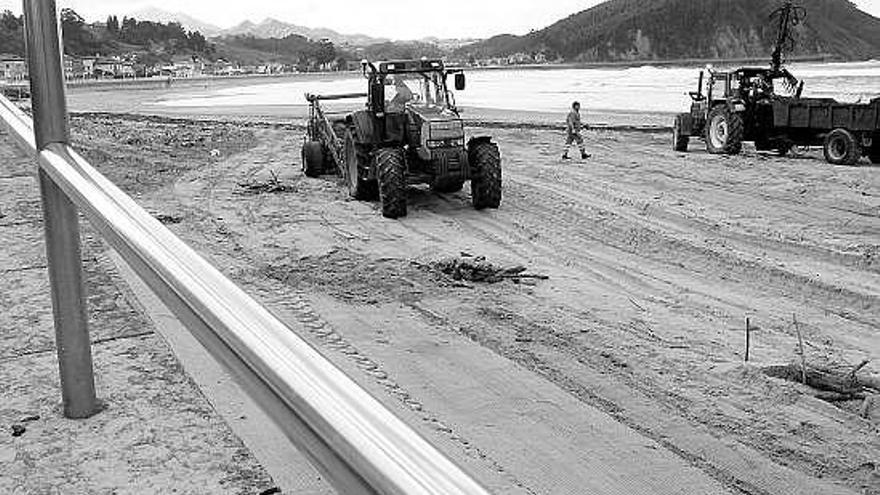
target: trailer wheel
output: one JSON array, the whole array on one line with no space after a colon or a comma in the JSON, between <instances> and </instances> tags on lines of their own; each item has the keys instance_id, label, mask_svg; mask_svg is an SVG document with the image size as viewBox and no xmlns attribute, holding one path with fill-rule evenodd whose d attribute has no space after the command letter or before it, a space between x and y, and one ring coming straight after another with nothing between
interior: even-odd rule
<instances>
[{"instance_id":1,"label":"trailer wheel","mask_svg":"<svg viewBox=\"0 0 880 495\"><path fill-rule=\"evenodd\" d=\"M855 165L862 156L862 149L856 137L849 131L845 129L839 128L831 131L826 137L824 145L824 154L827 162L836 165Z\"/></svg>"},{"instance_id":2,"label":"trailer wheel","mask_svg":"<svg viewBox=\"0 0 880 495\"><path fill-rule=\"evenodd\" d=\"M469 159L473 174L471 181L472 199L474 208L478 210L489 208L496 209L500 207L502 196L502 174L500 150L496 144L486 140L471 142L468 149Z\"/></svg>"},{"instance_id":3,"label":"trailer wheel","mask_svg":"<svg viewBox=\"0 0 880 495\"><path fill-rule=\"evenodd\" d=\"M324 170L324 155L323 148L320 142L314 141L307 141L303 144L302 151L302 164L304 175L311 178L315 178L321 175Z\"/></svg>"},{"instance_id":4,"label":"trailer wheel","mask_svg":"<svg viewBox=\"0 0 880 495\"><path fill-rule=\"evenodd\" d=\"M673 131L673 150L677 152L687 152L690 136L683 133L683 115L677 115L674 122Z\"/></svg>"},{"instance_id":5,"label":"trailer wheel","mask_svg":"<svg viewBox=\"0 0 880 495\"><path fill-rule=\"evenodd\" d=\"M731 111L724 105L717 105L709 114L705 132L705 139L708 152L714 154L725 154L734 155L739 154L742 150L742 143L744 131L743 121L741 115Z\"/></svg>"},{"instance_id":6,"label":"trailer wheel","mask_svg":"<svg viewBox=\"0 0 880 495\"><path fill-rule=\"evenodd\" d=\"M355 141L353 132L350 129L345 132L345 165L343 169L346 181L348 185L350 196L356 200L369 201L377 199L379 194L377 185L375 181L366 180L361 177L360 169L368 166L369 162L369 154L364 150L359 147Z\"/></svg>"},{"instance_id":7,"label":"trailer wheel","mask_svg":"<svg viewBox=\"0 0 880 495\"><path fill-rule=\"evenodd\" d=\"M464 181L457 178L437 178L431 185L432 190L439 193L453 193L461 191L463 189Z\"/></svg>"},{"instance_id":8,"label":"trailer wheel","mask_svg":"<svg viewBox=\"0 0 880 495\"><path fill-rule=\"evenodd\" d=\"M406 177L406 166L404 153L401 148L382 148L376 154L376 166L378 174L379 195L382 206L382 213L386 218L395 219L407 216Z\"/></svg>"}]
</instances>

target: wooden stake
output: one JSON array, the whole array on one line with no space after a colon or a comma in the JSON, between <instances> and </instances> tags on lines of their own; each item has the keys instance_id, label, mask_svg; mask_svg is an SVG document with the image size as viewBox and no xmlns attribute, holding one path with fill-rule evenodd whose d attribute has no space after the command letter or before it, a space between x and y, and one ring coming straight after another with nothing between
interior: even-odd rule
<instances>
[{"instance_id":1,"label":"wooden stake","mask_svg":"<svg viewBox=\"0 0 880 495\"><path fill-rule=\"evenodd\" d=\"M745 352L745 361L747 364L750 360L750 334L751 332L750 319L746 317L746 329Z\"/></svg>"},{"instance_id":2,"label":"wooden stake","mask_svg":"<svg viewBox=\"0 0 880 495\"><path fill-rule=\"evenodd\" d=\"M802 381L805 386L807 383L807 372L806 361L803 338L800 330L796 315L793 314L793 323L798 337L799 351L801 363Z\"/></svg>"},{"instance_id":3,"label":"wooden stake","mask_svg":"<svg viewBox=\"0 0 880 495\"><path fill-rule=\"evenodd\" d=\"M871 360L867 359L862 361L859 365L855 367L851 373L851 378L854 383L858 380L857 375L863 368L869 364Z\"/></svg>"},{"instance_id":4,"label":"wooden stake","mask_svg":"<svg viewBox=\"0 0 880 495\"><path fill-rule=\"evenodd\" d=\"M865 419L868 419L873 405L876 397L875 395L868 395L865 399L860 409L860 416Z\"/></svg>"}]
</instances>

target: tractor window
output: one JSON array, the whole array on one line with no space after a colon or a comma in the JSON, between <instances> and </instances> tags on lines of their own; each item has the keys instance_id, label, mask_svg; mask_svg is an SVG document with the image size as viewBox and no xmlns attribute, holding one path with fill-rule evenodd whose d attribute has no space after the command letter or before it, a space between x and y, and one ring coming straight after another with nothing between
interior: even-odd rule
<instances>
[{"instance_id":1,"label":"tractor window","mask_svg":"<svg viewBox=\"0 0 880 495\"><path fill-rule=\"evenodd\" d=\"M789 80L784 77L779 77L771 80L770 85L772 90L775 95L785 97L792 97L796 96L798 88L797 84L792 84Z\"/></svg>"},{"instance_id":2,"label":"tractor window","mask_svg":"<svg viewBox=\"0 0 880 495\"><path fill-rule=\"evenodd\" d=\"M423 86L425 97L425 104L430 106L445 107L447 106L447 101L445 89L441 75L437 73L432 73L424 75Z\"/></svg>"},{"instance_id":3,"label":"tractor window","mask_svg":"<svg viewBox=\"0 0 880 495\"><path fill-rule=\"evenodd\" d=\"M718 97L722 97L729 94L730 90L728 83L729 79L727 74L717 74L713 76L712 83L714 87L714 92Z\"/></svg>"},{"instance_id":4,"label":"tractor window","mask_svg":"<svg viewBox=\"0 0 880 495\"><path fill-rule=\"evenodd\" d=\"M390 76L386 79L386 107L389 112L400 112L408 105L433 106L446 107L446 97L440 73L416 73L414 74L398 74Z\"/></svg>"},{"instance_id":5,"label":"tractor window","mask_svg":"<svg viewBox=\"0 0 880 495\"><path fill-rule=\"evenodd\" d=\"M386 83L385 95L386 99L386 108L388 112L402 112L406 106L418 100L419 92L417 86L417 81L412 80L408 75L395 75L387 78Z\"/></svg>"}]
</instances>

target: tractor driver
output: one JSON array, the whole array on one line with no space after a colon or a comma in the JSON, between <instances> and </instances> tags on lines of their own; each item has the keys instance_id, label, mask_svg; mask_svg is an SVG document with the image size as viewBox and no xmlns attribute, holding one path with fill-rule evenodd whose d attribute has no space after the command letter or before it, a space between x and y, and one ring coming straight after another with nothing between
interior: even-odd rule
<instances>
[{"instance_id":1,"label":"tractor driver","mask_svg":"<svg viewBox=\"0 0 880 495\"><path fill-rule=\"evenodd\" d=\"M414 94L406 84L402 77L396 77L394 80L394 84L396 92L395 96L386 104L386 110L389 112L402 112L404 109L406 104L414 99Z\"/></svg>"}]
</instances>

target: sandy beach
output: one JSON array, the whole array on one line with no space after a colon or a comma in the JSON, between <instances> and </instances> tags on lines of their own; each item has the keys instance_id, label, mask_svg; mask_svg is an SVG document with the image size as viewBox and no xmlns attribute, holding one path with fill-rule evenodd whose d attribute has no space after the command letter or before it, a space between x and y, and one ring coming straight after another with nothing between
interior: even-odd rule
<instances>
[{"instance_id":1,"label":"sandy beach","mask_svg":"<svg viewBox=\"0 0 880 495\"><path fill-rule=\"evenodd\" d=\"M398 222L383 219L376 203L353 201L337 177L304 178L299 160L308 110L300 95L291 95L290 104L183 108L159 104L247 84L275 84L276 78L227 79L79 86L68 88L74 142L91 162L177 234L285 320L308 330L304 337L375 396L497 493L579 494L613 489L621 479L631 481L630 494L880 494L878 422L880 405L864 399L828 402L803 385L767 376L766 368L798 362L798 333L804 338L808 363L846 371L880 353L880 176L866 159L855 167L833 167L815 149L784 158L747 150L740 156L710 156L696 139L687 154L672 151L663 113L585 112L590 160L561 161L563 113L464 108L468 135L490 135L502 148L505 198L499 211L474 211L469 190L443 196L418 187L409 189L410 216ZM460 256L481 257L500 267L522 267L547 278L489 284L455 280L439 271L437 262ZM745 362L745 320L752 330L749 363ZM871 362L863 372L880 373Z\"/></svg>"},{"instance_id":2,"label":"sandy beach","mask_svg":"<svg viewBox=\"0 0 880 495\"><path fill-rule=\"evenodd\" d=\"M443 196L418 187L409 190L410 215L402 221L383 220L375 203L353 201L335 176L307 180L299 171L305 107L301 105L229 109L156 107L150 103L207 89L189 85L120 91L74 88L69 93L75 139L92 163L155 214L169 219L169 227L282 317L301 318L287 303L295 297L308 302L316 330L305 337L387 405L501 493L579 494L596 481L591 465L599 456L624 474L652 480L630 493L676 493L660 467L668 456L725 493L880 494L878 422L880 410L858 401L827 403L802 385L768 377L763 368L796 361L797 332L806 339L808 361L817 365L854 366L880 352L880 176L866 160L858 167L830 167L815 150L788 159L756 153L752 147L737 157L708 155L697 141L687 154L673 152L668 134L597 129L586 134L591 160L562 163L558 115L468 109L469 132L493 135L504 157L504 202L498 211L474 212L469 191ZM433 263L465 252L503 266L523 266L550 279L519 284L458 283L431 268ZM592 444L579 407L593 408L644 438L648 447L624 461L601 457L615 447ZM593 121L612 125L663 126L665 115L599 115ZM477 367L476 354L513 367L503 375ZM744 363L745 319L753 326L750 363ZM252 193L275 178L286 186L275 193ZM873 362L865 370L880 372Z\"/></svg>"}]
</instances>

